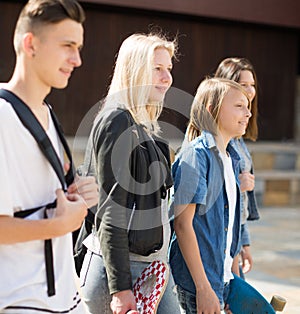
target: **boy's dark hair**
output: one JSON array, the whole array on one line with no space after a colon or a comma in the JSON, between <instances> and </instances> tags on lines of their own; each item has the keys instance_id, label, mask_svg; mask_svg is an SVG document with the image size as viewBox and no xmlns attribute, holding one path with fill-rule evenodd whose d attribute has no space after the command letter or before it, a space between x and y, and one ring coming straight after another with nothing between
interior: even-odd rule
<instances>
[{"instance_id":1,"label":"boy's dark hair","mask_svg":"<svg viewBox=\"0 0 300 314\"><path fill-rule=\"evenodd\" d=\"M80 4L75 0L29 0L22 10L20 14L16 25L14 37L14 46L16 51L18 52L19 48L20 39L22 35L28 32L36 33L42 25L53 24L58 23L66 19L70 19L82 24L85 19L85 14Z\"/></svg>"}]
</instances>

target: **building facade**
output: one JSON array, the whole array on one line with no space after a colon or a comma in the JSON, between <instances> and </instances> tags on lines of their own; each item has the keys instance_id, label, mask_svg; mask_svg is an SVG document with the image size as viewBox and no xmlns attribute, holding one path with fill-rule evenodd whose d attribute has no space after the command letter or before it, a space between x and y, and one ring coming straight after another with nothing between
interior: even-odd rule
<instances>
[{"instance_id":1,"label":"building facade","mask_svg":"<svg viewBox=\"0 0 300 314\"><path fill-rule=\"evenodd\" d=\"M300 51L300 2L296 0L255 0L242 3L236 0L170 0L166 1L156 0L80 0L85 10L87 18L85 24L85 44L82 53L83 65L75 71L66 90L53 90L49 96L49 101L54 104L55 109L63 123L67 135L74 136L83 118L90 109L105 96L112 72L117 51L121 43L126 37L135 32L161 31L171 38L177 36L179 44L179 59L175 62L173 73L174 87L167 99L167 107L162 116L162 121L174 125L176 129L184 132L192 98L201 80L208 75L212 75L217 65L223 58L231 56L247 57L253 64L256 70L259 82L259 139L271 141L299 140L299 105L297 105L297 78L300 74ZM1 20L0 81L8 80L13 71L14 59L12 40L14 26L20 10L25 1L8 1L0 0ZM176 138L176 131L168 136Z\"/></svg>"}]
</instances>

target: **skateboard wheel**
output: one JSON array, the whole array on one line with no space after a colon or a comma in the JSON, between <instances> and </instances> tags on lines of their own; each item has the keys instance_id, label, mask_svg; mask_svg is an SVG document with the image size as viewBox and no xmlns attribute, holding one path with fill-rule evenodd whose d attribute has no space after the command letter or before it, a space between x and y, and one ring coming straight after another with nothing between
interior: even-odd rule
<instances>
[{"instance_id":1,"label":"skateboard wheel","mask_svg":"<svg viewBox=\"0 0 300 314\"><path fill-rule=\"evenodd\" d=\"M275 311L282 311L284 308L286 303L286 299L280 296L276 295L275 294L272 298L271 302L270 302Z\"/></svg>"}]
</instances>

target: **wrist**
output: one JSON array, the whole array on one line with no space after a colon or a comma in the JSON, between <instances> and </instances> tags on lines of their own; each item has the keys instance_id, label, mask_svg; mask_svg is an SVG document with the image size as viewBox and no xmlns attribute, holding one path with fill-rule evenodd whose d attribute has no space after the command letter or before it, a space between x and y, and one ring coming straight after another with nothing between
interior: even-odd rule
<instances>
[{"instance_id":1,"label":"wrist","mask_svg":"<svg viewBox=\"0 0 300 314\"><path fill-rule=\"evenodd\" d=\"M200 292L207 291L209 289L211 289L211 286L209 282L207 281L203 282L200 283L196 284L195 285L197 294L198 293L202 293Z\"/></svg>"},{"instance_id":2,"label":"wrist","mask_svg":"<svg viewBox=\"0 0 300 314\"><path fill-rule=\"evenodd\" d=\"M124 290L116 292L112 294L112 297L121 297L128 294L128 293L132 293L132 290L128 289L126 290Z\"/></svg>"}]
</instances>

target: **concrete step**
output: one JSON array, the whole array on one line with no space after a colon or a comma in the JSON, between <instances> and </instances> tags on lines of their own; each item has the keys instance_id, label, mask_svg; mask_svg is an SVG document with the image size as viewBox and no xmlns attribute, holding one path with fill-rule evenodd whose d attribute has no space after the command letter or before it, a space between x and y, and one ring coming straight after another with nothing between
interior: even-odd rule
<instances>
[{"instance_id":1,"label":"concrete step","mask_svg":"<svg viewBox=\"0 0 300 314\"><path fill-rule=\"evenodd\" d=\"M295 206L300 205L300 143L285 143L263 142L258 143L249 143L248 147L251 153L254 165L256 181L255 190L258 202L260 206Z\"/></svg>"}]
</instances>

